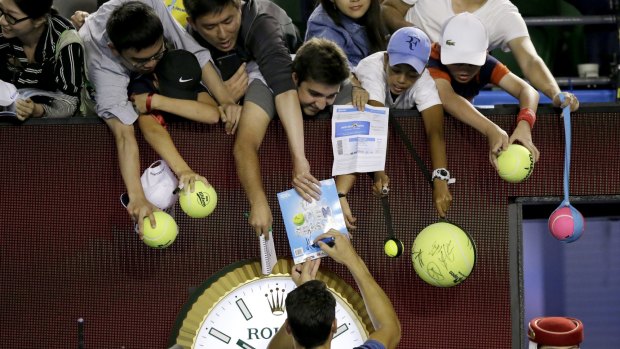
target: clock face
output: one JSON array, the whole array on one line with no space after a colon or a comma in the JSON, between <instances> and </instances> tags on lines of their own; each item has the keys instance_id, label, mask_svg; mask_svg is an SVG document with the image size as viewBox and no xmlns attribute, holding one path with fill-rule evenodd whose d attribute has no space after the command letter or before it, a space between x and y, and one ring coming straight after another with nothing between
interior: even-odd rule
<instances>
[{"instance_id":1,"label":"clock face","mask_svg":"<svg viewBox=\"0 0 620 349\"><path fill-rule=\"evenodd\" d=\"M180 344L185 348L266 348L269 342L286 319L285 299L287 294L296 287L288 273L278 273L275 269L290 270L292 262L281 259L270 276L260 275L260 262L250 262L237 267L220 277L202 290L196 300L186 305L186 312L182 312L176 323L181 327L173 333L171 344ZM332 341L334 348L352 348L360 345L368 338L368 331L371 327L362 299L353 289L332 273L320 271L316 278L325 281L336 300L336 310L337 330ZM213 278L220 276L216 274Z\"/></svg>"}]
</instances>

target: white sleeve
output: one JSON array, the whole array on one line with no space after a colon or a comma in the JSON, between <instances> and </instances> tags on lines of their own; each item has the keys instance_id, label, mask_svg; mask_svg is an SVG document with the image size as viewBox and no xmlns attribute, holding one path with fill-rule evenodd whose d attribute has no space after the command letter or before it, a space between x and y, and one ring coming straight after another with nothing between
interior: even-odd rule
<instances>
[{"instance_id":1,"label":"white sleeve","mask_svg":"<svg viewBox=\"0 0 620 349\"><path fill-rule=\"evenodd\" d=\"M415 5L415 3L419 0L400 0L404 3L408 5L413 5L411 6Z\"/></svg>"},{"instance_id":2,"label":"white sleeve","mask_svg":"<svg viewBox=\"0 0 620 349\"><path fill-rule=\"evenodd\" d=\"M496 46L501 48L504 52L509 50L508 43L512 40L521 37L529 37L529 33L525 22L519 13L506 13L497 23L498 25L492 39L497 42Z\"/></svg>"},{"instance_id":3,"label":"white sleeve","mask_svg":"<svg viewBox=\"0 0 620 349\"><path fill-rule=\"evenodd\" d=\"M435 82L428 72L428 69L425 69L421 77L415 82L414 87L408 92L413 94L412 96L418 110L421 112L426 109L435 105L442 104L436 86Z\"/></svg>"},{"instance_id":4,"label":"white sleeve","mask_svg":"<svg viewBox=\"0 0 620 349\"><path fill-rule=\"evenodd\" d=\"M355 74L362 86L369 94L369 100L373 100L381 103L386 104L386 81L383 63L383 52L378 52L360 61L355 70ZM376 59L376 55L381 55L380 60Z\"/></svg>"},{"instance_id":5,"label":"white sleeve","mask_svg":"<svg viewBox=\"0 0 620 349\"><path fill-rule=\"evenodd\" d=\"M521 37L529 37L529 33L526 24L518 10L510 1L504 0L500 1L494 1L487 4L480 13L480 18L487 28L489 35L489 49L499 48L505 51L509 51L508 44L511 40Z\"/></svg>"},{"instance_id":6,"label":"white sleeve","mask_svg":"<svg viewBox=\"0 0 620 349\"><path fill-rule=\"evenodd\" d=\"M112 57L112 53L107 44L108 40L104 30L107 17L103 16L90 16L86 21L79 33L84 45L85 51L88 76L89 81L93 86L95 90L96 108L96 112L100 117L107 118L116 117L125 124L132 124L136 121L138 116L132 105L128 100L127 92L127 88L129 81L128 70L116 59Z\"/></svg>"}]
</instances>

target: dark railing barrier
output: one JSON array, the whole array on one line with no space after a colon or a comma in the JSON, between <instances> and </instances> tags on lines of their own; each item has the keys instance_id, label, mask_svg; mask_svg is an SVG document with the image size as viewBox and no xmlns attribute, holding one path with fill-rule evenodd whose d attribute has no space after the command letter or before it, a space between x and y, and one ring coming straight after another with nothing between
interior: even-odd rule
<instances>
[{"instance_id":1,"label":"dark railing barrier","mask_svg":"<svg viewBox=\"0 0 620 349\"><path fill-rule=\"evenodd\" d=\"M525 22L528 26L561 26L584 25L610 25L617 24L618 20L617 15L590 15L586 16L551 16L529 17L524 18Z\"/></svg>"}]
</instances>

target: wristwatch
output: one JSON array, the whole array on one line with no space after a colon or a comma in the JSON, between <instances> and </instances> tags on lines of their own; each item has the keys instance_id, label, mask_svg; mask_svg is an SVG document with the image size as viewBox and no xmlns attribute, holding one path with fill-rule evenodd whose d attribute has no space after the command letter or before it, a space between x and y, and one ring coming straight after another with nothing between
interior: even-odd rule
<instances>
[{"instance_id":1,"label":"wristwatch","mask_svg":"<svg viewBox=\"0 0 620 349\"><path fill-rule=\"evenodd\" d=\"M451 178L450 173L447 169L443 168L438 168L433 171L432 176L432 180L437 179L444 180L448 182L448 184L451 184L455 182L455 178Z\"/></svg>"}]
</instances>

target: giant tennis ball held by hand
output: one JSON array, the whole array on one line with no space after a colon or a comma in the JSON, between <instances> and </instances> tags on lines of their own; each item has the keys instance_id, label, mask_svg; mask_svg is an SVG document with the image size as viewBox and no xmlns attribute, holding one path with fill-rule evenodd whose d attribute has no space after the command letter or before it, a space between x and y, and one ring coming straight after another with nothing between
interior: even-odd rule
<instances>
[{"instance_id":1,"label":"giant tennis ball held by hand","mask_svg":"<svg viewBox=\"0 0 620 349\"><path fill-rule=\"evenodd\" d=\"M498 163L498 172L500 177L506 181L512 183L519 183L527 179L533 171L534 165L534 159L530 151L526 148L517 144L510 144L507 149L500 153L497 159Z\"/></svg>"},{"instance_id":2,"label":"giant tennis ball held by hand","mask_svg":"<svg viewBox=\"0 0 620 349\"><path fill-rule=\"evenodd\" d=\"M211 214L214 210L217 204L217 194L212 186L208 186L200 181L194 181L194 193L183 190L179 197L179 202L182 209L187 215L193 218L203 218Z\"/></svg>"},{"instance_id":3,"label":"giant tennis ball held by hand","mask_svg":"<svg viewBox=\"0 0 620 349\"><path fill-rule=\"evenodd\" d=\"M152 229L150 220L147 216L143 221L143 240L146 245L155 248L165 248L171 245L176 239L178 232L177 224L171 216L165 212L161 211L152 212L155 218L156 227Z\"/></svg>"},{"instance_id":4,"label":"giant tennis ball held by hand","mask_svg":"<svg viewBox=\"0 0 620 349\"><path fill-rule=\"evenodd\" d=\"M413 265L416 272L423 280L431 285L441 287L448 287L457 285L469 276L475 264L476 256L475 244L468 234L456 225L445 222L438 222L427 227L420 232L413 243L411 256Z\"/></svg>"}]
</instances>

